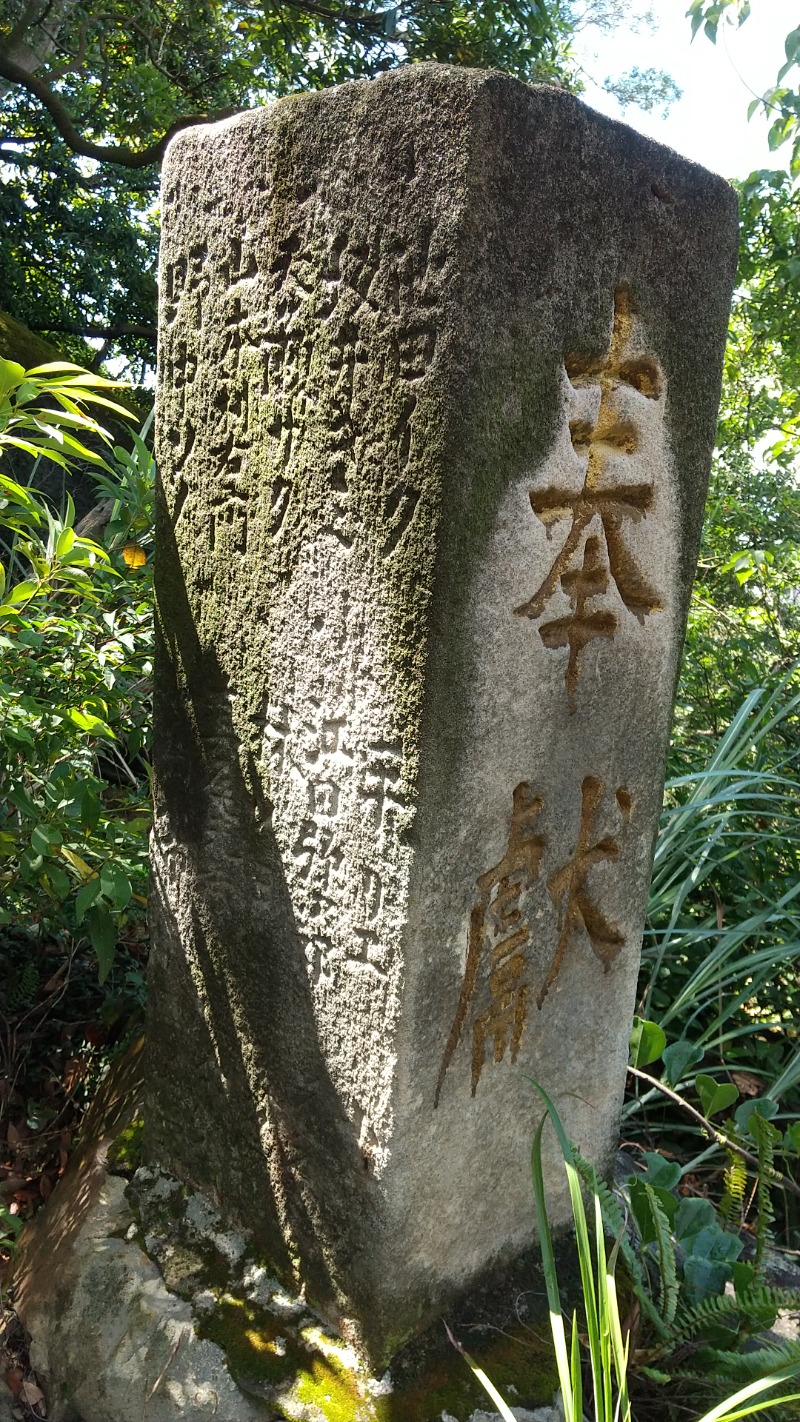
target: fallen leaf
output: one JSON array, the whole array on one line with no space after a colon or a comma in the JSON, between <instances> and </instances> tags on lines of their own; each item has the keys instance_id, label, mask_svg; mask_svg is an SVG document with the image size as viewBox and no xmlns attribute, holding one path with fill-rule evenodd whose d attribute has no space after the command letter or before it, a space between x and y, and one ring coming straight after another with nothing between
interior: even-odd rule
<instances>
[{"instance_id":1,"label":"fallen leaf","mask_svg":"<svg viewBox=\"0 0 800 1422\"><path fill-rule=\"evenodd\" d=\"M68 963L63 963L57 970L55 974L45 983L45 991L49 993L56 991L63 985L63 980L68 968Z\"/></svg>"},{"instance_id":2,"label":"fallen leaf","mask_svg":"<svg viewBox=\"0 0 800 1422\"><path fill-rule=\"evenodd\" d=\"M85 1078L89 1066L87 1058L83 1055L68 1058L64 1066L64 1088L69 1094Z\"/></svg>"},{"instance_id":3,"label":"fallen leaf","mask_svg":"<svg viewBox=\"0 0 800 1422\"><path fill-rule=\"evenodd\" d=\"M22 1383L19 1396L21 1400L31 1409L37 1409L37 1415L42 1418L46 1417L46 1409L44 1393L36 1383L29 1379L25 1379Z\"/></svg>"},{"instance_id":4,"label":"fallen leaf","mask_svg":"<svg viewBox=\"0 0 800 1422\"><path fill-rule=\"evenodd\" d=\"M39 1188L40 1194L43 1200L47 1200L52 1193L53 1187L51 1180L47 1174L43 1173L40 1178L39 1183Z\"/></svg>"},{"instance_id":5,"label":"fallen leaf","mask_svg":"<svg viewBox=\"0 0 800 1422\"><path fill-rule=\"evenodd\" d=\"M743 1071L732 1071L730 1074L733 1081L742 1095L750 1097L759 1097L762 1093L762 1088L763 1084L761 1079L751 1073Z\"/></svg>"},{"instance_id":6,"label":"fallen leaf","mask_svg":"<svg viewBox=\"0 0 800 1422\"><path fill-rule=\"evenodd\" d=\"M5 1384L10 1390L15 1398L19 1397L24 1377L22 1369L17 1367L11 1367L5 1372L4 1377Z\"/></svg>"},{"instance_id":7,"label":"fallen leaf","mask_svg":"<svg viewBox=\"0 0 800 1422\"><path fill-rule=\"evenodd\" d=\"M13 1122L9 1121L7 1129L7 1141L10 1148L16 1151L24 1141L24 1134Z\"/></svg>"}]
</instances>

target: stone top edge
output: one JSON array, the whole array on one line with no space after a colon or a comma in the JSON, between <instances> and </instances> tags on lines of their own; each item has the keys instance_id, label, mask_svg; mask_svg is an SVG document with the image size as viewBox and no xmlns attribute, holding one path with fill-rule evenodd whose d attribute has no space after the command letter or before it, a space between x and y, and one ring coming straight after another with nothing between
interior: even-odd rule
<instances>
[{"instance_id":1,"label":"stone top edge","mask_svg":"<svg viewBox=\"0 0 800 1422\"><path fill-rule=\"evenodd\" d=\"M739 207L734 190L725 177L679 153L668 145L643 135L624 122L601 113L567 90L550 83L528 84L498 69L478 69L427 61L400 66L372 78L352 80L326 89L294 93L213 122L194 125L178 132L168 144L165 165L185 147L213 144L235 130L248 127L257 128L276 111L303 108L310 112L322 105L353 102L356 96L402 86L425 87L435 81L446 82L468 94L477 95L482 91L506 90L510 96L527 95L534 105L560 106L573 117L581 117L585 123L599 130L606 129L616 144L627 146L637 155L682 171L696 182L715 189Z\"/></svg>"}]
</instances>

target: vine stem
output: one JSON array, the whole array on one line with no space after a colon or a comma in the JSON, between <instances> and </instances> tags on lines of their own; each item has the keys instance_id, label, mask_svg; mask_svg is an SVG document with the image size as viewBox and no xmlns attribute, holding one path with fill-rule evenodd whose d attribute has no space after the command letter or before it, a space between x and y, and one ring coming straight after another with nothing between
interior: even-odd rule
<instances>
[{"instance_id":1,"label":"vine stem","mask_svg":"<svg viewBox=\"0 0 800 1422\"><path fill-rule=\"evenodd\" d=\"M758 1170L760 1169L758 1158L723 1132L719 1130L701 1113L676 1092L654 1077L638 1068L628 1065L628 1073L644 1081L676 1103L686 1113L702 1125L706 1132L716 1143L729 1149L745 1159ZM768 1173L774 1184L800 1198L800 1186L777 1170L771 1169Z\"/></svg>"}]
</instances>

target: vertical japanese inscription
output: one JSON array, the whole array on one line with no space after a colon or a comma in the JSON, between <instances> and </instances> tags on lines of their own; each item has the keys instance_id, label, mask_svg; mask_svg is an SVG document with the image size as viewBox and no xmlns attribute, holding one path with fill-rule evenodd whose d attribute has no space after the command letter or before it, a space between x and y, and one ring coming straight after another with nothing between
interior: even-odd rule
<instances>
[{"instance_id":1,"label":"vertical japanese inscription","mask_svg":"<svg viewBox=\"0 0 800 1422\"><path fill-rule=\"evenodd\" d=\"M531 927L520 906L521 893L533 885L547 841L535 828L544 803L524 781L514 790L511 826L505 855L496 866L480 876L477 882L478 897L470 916L466 966L457 1011L443 1057L435 1094L437 1106L444 1078L461 1038L478 985L479 969L489 960L489 1005L472 1019L472 1095L476 1092L484 1063L487 1044L491 1038L494 1062L502 1062L510 1040L512 1062L516 1059L526 1018L528 984L523 980L526 967L525 950L530 943Z\"/></svg>"},{"instance_id":2,"label":"vertical japanese inscription","mask_svg":"<svg viewBox=\"0 0 800 1422\"><path fill-rule=\"evenodd\" d=\"M564 362L570 388L570 440L583 477L580 489L556 483L532 489L529 496L533 512L550 535L557 524L570 523L562 547L533 595L513 611L537 623L541 640L549 650L568 649L565 679L570 708L574 709L583 651L593 640L614 638L625 610L641 622L663 607L660 593L654 588L629 545L626 526L646 518L653 506L655 493L646 432L651 425L649 405L656 401L663 415L664 379L658 362L649 354L640 355L641 335L626 289L620 289L615 296L612 334L607 354L597 359L574 355ZM558 592L569 600L570 612L543 622L546 607Z\"/></svg>"},{"instance_id":3,"label":"vertical japanese inscription","mask_svg":"<svg viewBox=\"0 0 800 1422\"><path fill-rule=\"evenodd\" d=\"M357 973L385 980L390 959L391 907L385 900L395 842L408 813L400 788L401 746L378 740L362 740L346 714L331 715L324 706L309 700L304 715L285 706L268 706L264 719L263 765L269 767L276 807L276 829L291 877L298 922L312 986L341 988L342 974ZM356 825L369 829L364 839L358 837ZM370 845L371 858L364 858L365 845Z\"/></svg>"},{"instance_id":4,"label":"vertical japanese inscription","mask_svg":"<svg viewBox=\"0 0 800 1422\"><path fill-rule=\"evenodd\" d=\"M531 920L521 900L536 884L549 841L538 825L545 803L526 781L514 789L511 822L506 850L500 862L477 878L477 897L470 914L465 970L454 1021L446 1045L435 1090L434 1106L438 1106L444 1079L467 1026L471 1037L471 1095L475 1095L490 1048L494 1064L501 1063L510 1047L511 1062L516 1061L526 1023L530 986L530 952L534 946ZM609 834L593 839L604 790L603 781L590 775L583 780L578 835L574 855L547 878L547 891L558 912L558 935L555 949L536 1001L540 1009L560 972L571 940L582 929L594 955L607 971L624 946L625 936L599 909L586 881L592 866L619 858L620 840ZM634 809L629 791L621 785L615 795L617 809L626 824Z\"/></svg>"},{"instance_id":5,"label":"vertical japanese inscription","mask_svg":"<svg viewBox=\"0 0 800 1422\"><path fill-rule=\"evenodd\" d=\"M572 859L552 875L548 882L548 891L559 912L559 938L546 978L537 998L537 1006L541 1008L551 987L558 977L570 940L575 932L583 928L595 956L607 970L623 948L625 940L617 927L609 923L592 899L587 884L588 873L592 865L619 858L620 842L609 834L592 843L595 822L603 794L603 781L590 775L583 780L580 822L577 847ZM626 818L630 813L630 796L624 786L616 791L617 804Z\"/></svg>"}]
</instances>

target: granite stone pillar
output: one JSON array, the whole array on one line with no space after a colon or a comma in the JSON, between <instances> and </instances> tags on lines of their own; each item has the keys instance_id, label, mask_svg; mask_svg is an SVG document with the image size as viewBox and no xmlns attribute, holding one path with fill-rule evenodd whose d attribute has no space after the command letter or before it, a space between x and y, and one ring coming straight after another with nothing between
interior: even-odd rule
<instances>
[{"instance_id":1,"label":"granite stone pillar","mask_svg":"<svg viewBox=\"0 0 800 1422\"><path fill-rule=\"evenodd\" d=\"M537 1111L530 1077L553 1093L579 1150L604 1167L615 1144L673 695L703 511L737 241L735 196L724 182L552 87L529 88L500 74L421 65L183 132L170 144L163 177L159 401L158 656L148 1155L205 1192L252 1233L276 1269L305 1281L309 1299L380 1365L401 1342L533 1239L529 1152Z\"/></svg>"}]
</instances>

